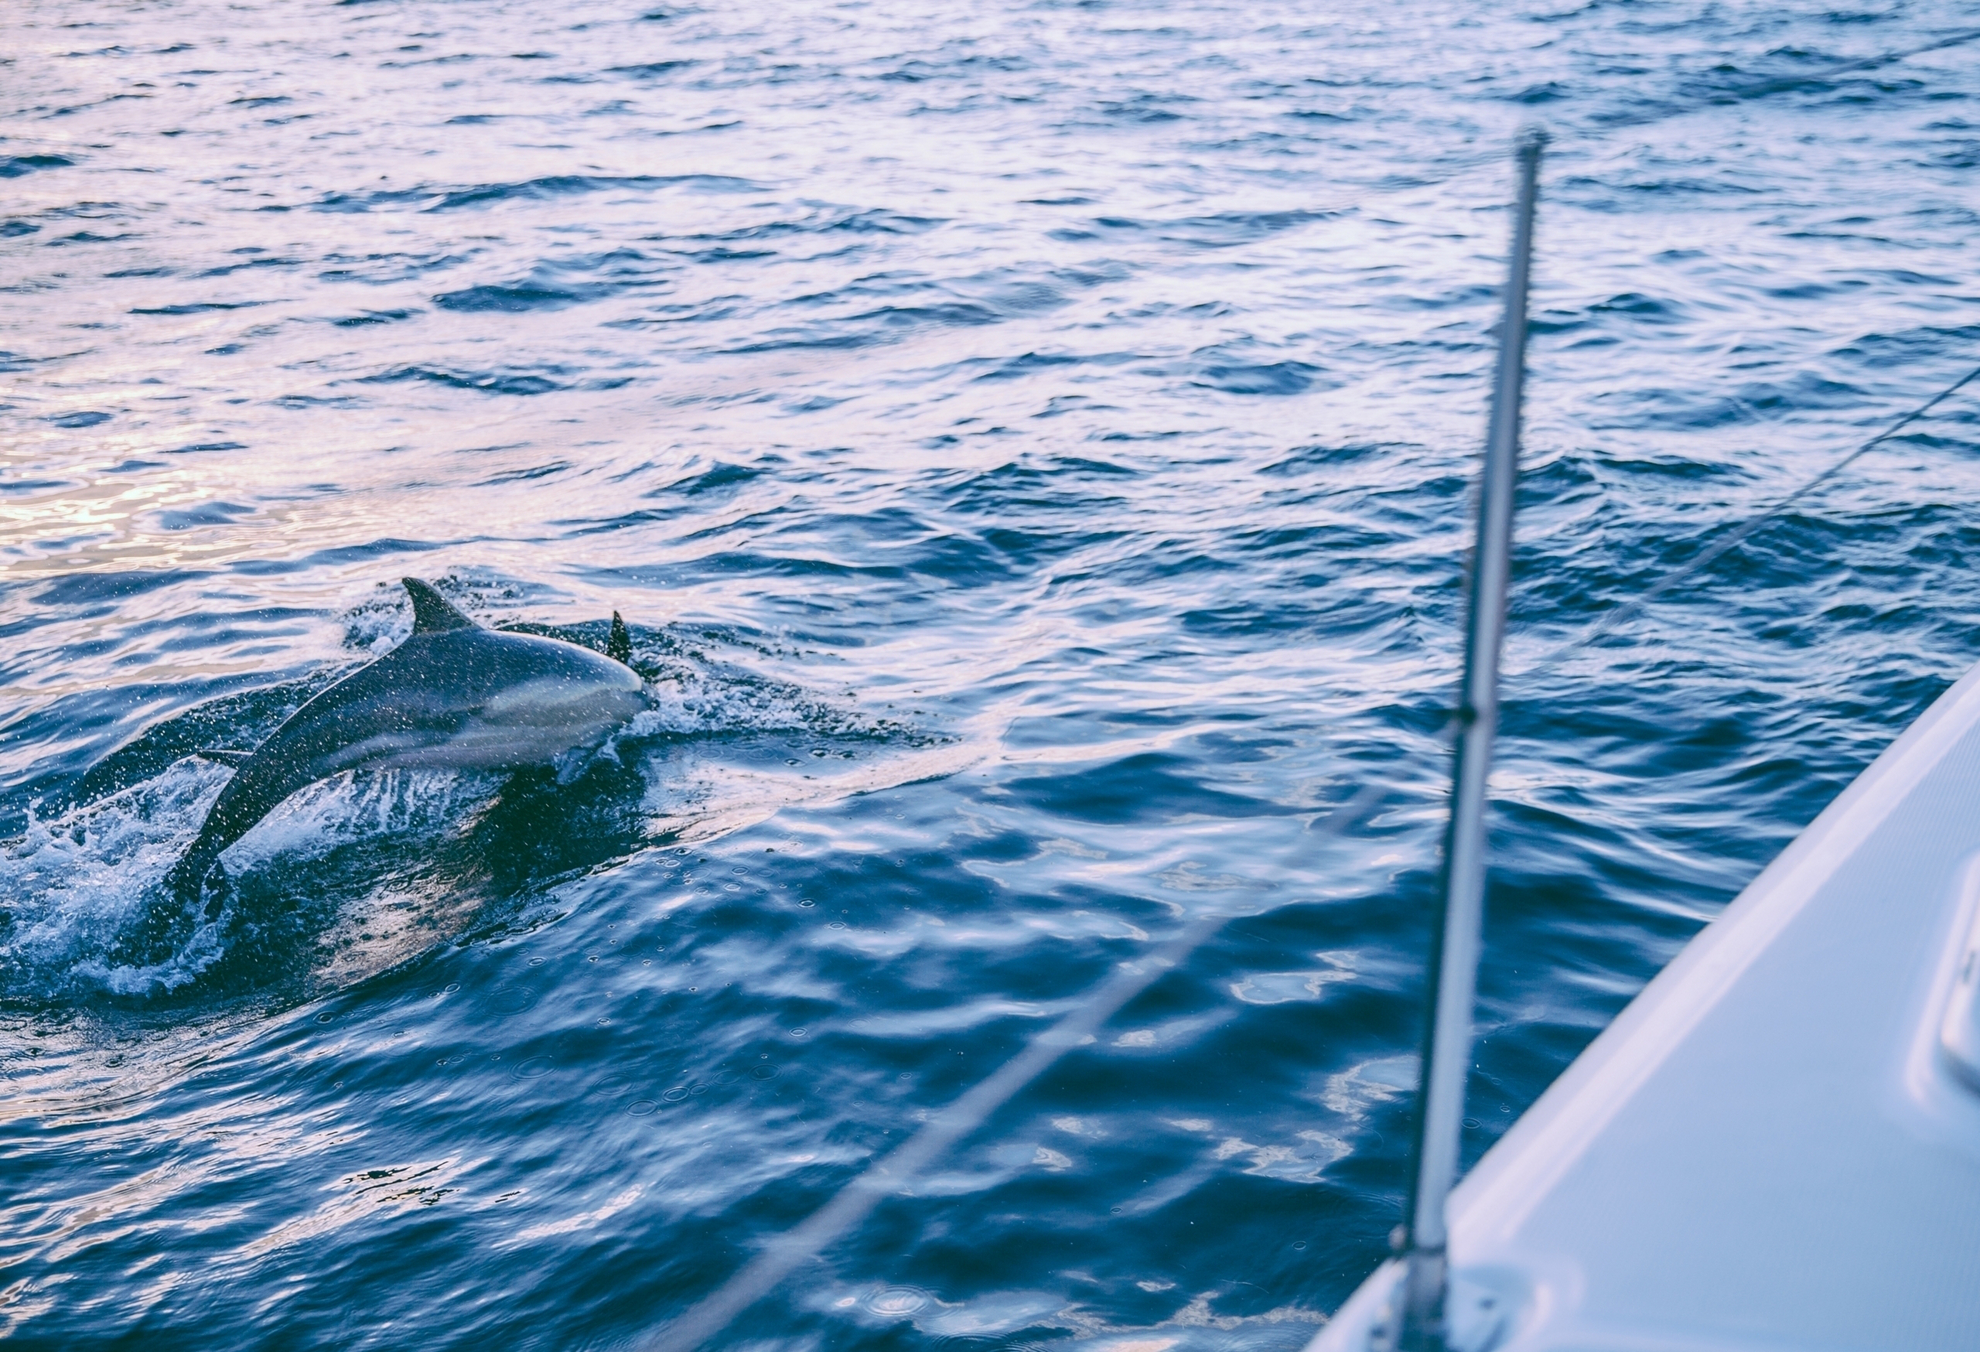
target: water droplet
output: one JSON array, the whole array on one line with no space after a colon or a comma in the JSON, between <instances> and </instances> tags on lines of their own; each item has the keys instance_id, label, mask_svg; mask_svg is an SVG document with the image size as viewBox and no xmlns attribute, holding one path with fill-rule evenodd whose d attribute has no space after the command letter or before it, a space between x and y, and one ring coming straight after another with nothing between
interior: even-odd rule
<instances>
[{"instance_id":1,"label":"water droplet","mask_svg":"<svg viewBox=\"0 0 1980 1352\"><path fill-rule=\"evenodd\" d=\"M878 1292L867 1300L866 1307L869 1312L883 1317L898 1318L908 1317L927 1305L929 1298L926 1292L910 1287L890 1287Z\"/></svg>"},{"instance_id":2,"label":"water droplet","mask_svg":"<svg viewBox=\"0 0 1980 1352\"><path fill-rule=\"evenodd\" d=\"M529 959L528 965L533 966L542 965L546 960L541 957L533 957Z\"/></svg>"},{"instance_id":3,"label":"water droplet","mask_svg":"<svg viewBox=\"0 0 1980 1352\"><path fill-rule=\"evenodd\" d=\"M1304 1251L1307 1247L1307 1241L1294 1241L1291 1247L1295 1250Z\"/></svg>"},{"instance_id":4,"label":"water droplet","mask_svg":"<svg viewBox=\"0 0 1980 1352\"><path fill-rule=\"evenodd\" d=\"M632 1116L645 1116L655 1111L658 1105L654 1100L644 1099L636 1101L629 1105L626 1111Z\"/></svg>"},{"instance_id":5,"label":"water droplet","mask_svg":"<svg viewBox=\"0 0 1980 1352\"><path fill-rule=\"evenodd\" d=\"M317 1014L316 1018L316 1022L321 1023L327 1023L333 1020L334 1015L328 1011Z\"/></svg>"},{"instance_id":6,"label":"water droplet","mask_svg":"<svg viewBox=\"0 0 1980 1352\"><path fill-rule=\"evenodd\" d=\"M685 1086L675 1086L665 1091L661 1096L665 1102L678 1102L688 1097L689 1089Z\"/></svg>"},{"instance_id":7,"label":"water droplet","mask_svg":"<svg viewBox=\"0 0 1980 1352\"><path fill-rule=\"evenodd\" d=\"M811 899L801 899L798 904L803 907L811 907L815 905L815 901Z\"/></svg>"},{"instance_id":8,"label":"water droplet","mask_svg":"<svg viewBox=\"0 0 1980 1352\"><path fill-rule=\"evenodd\" d=\"M778 1067L760 1064L751 1069L750 1074L756 1080L767 1080L775 1077L778 1073Z\"/></svg>"},{"instance_id":9,"label":"water droplet","mask_svg":"<svg viewBox=\"0 0 1980 1352\"><path fill-rule=\"evenodd\" d=\"M796 1028L791 1030L792 1037L804 1037L808 1030L804 1028Z\"/></svg>"},{"instance_id":10,"label":"water droplet","mask_svg":"<svg viewBox=\"0 0 1980 1352\"><path fill-rule=\"evenodd\" d=\"M513 1074L521 1078L538 1078L548 1073L552 1068L551 1059L545 1055L526 1059L515 1068Z\"/></svg>"},{"instance_id":11,"label":"water droplet","mask_svg":"<svg viewBox=\"0 0 1980 1352\"><path fill-rule=\"evenodd\" d=\"M459 991L461 983L455 982L445 986L442 993L454 993Z\"/></svg>"}]
</instances>

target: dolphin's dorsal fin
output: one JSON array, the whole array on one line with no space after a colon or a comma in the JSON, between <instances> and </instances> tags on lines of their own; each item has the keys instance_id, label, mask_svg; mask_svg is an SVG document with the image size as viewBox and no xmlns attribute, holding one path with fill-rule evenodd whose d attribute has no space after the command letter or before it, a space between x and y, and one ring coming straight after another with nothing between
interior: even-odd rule
<instances>
[{"instance_id":1,"label":"dolphin's dorsal fin","mask_svg":"<svg viewBox=\"0 0 1980 1352\"><path fill-rule=\"evenodd\" d=\"M632 655L632 645L629 630L619 613L614 611L606 645L605 652L608 657L628 666Z\"/></svg>"},{"instance_id":2,"label":"dolphin's dorsal fin","mask_svg":"<svg viewBox=\"0 0 1980 1352\"><path fill-rule=\"evenodd\" d=\"M415 620L413 630L414 635L474 627L475 622L443 597L432 585L420 579L408 577L401 579L413 604Z\"/></svg>"},{"instance_id":3,"label":"dolphin's dorsal fin","mask_svg":"<svg viewBox=\"0 0 1980 1352\"><path fill-rule=\"evenodd\" d=\"M212 748L203 748L195 751L194 755L202 759L237 766L251 758L255 753L247 750Z\"/></svg>"}]
</instances>

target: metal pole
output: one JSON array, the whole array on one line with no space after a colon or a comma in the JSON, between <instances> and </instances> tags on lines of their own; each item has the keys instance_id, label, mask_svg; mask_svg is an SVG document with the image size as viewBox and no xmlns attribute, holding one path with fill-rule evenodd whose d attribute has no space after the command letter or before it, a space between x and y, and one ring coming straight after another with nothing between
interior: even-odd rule
<instances>
[{"instance_id":1,"label":"metal pole","mask_svg":"<svg viewBox=\"0 0 1980 1352\"><path fill-rule=\"evenodd\" d=\"M1417 1169L1406 1222L1400 1319L1391 1322L1404 1352L1443 1352L1447 1271L1446 1200L1456 1178L1481 932L1485 874L1484 810L1497 713L1499 661L1505 622L1527 328L1526 310L1539 161L1546 136L1530 128L1516 141L1519 187L1499 357L1480 484L1476 549L1472 569L1464 678L1458 712L1451 809L1444 854L1444 892L1431 960L1429 1022L1424 1042L1416 1144Z\"/></svg>"}]
</instances>

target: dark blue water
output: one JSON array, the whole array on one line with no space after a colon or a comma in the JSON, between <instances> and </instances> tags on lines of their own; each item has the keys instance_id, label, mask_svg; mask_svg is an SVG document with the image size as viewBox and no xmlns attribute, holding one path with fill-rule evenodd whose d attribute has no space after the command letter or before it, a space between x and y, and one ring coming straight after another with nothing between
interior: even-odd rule
<instances>
[{"instance_id":1,"label":"dark blue water","mask_svg":"<svg viewBox=\"0 0 1980 1352\"><path fill-rule=\"evenodd\" d=\"M0 1325L20 1347L629 1347L680 1313L1115 971L1209 908L1240 917L718 1340L729 1348L1294 1348L1380 1258L1400 1205L1465 543L1507 225L1509 137L1526 118L1548 122L1527 445L1470 1156L1485 1148L1652 974L1980 651L1980 400L1962 395L1590 647L1531 669L1748 515L1980 362L1980 45L1919 50L1971 23L1961 6L1261 4L308 3L22 1L0 14L0 348L0 838ZM229 853L233 901L166 962L134 968L117 949L229 772L190 751L253 744L303 699L406 632L402 575L428 576L479 618L595 641L622 610L657 704L577 775L362 774L302 793ZM1283 867L1311 823L1373 776L1392 788L1348 835Z\"/></svg>"}]
</instances>

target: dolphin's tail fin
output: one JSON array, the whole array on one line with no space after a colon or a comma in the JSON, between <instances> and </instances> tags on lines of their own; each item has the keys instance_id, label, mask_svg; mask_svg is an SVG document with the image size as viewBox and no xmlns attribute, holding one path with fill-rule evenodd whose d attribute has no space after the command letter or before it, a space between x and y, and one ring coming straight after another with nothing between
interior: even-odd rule
<instances>
[{"instance_id":1,"label":"dolphin's tail fin","mask_svg":"<svg viewBox=\"0 0 1980 1352\"><path fill-rule=\"evenodd\" d=\"M629 630L618 611L614 611L605 649L606 656L623 664L630 665L632 653L632 644Z\"/></svg>"},{"instance_id":2,"label":"dolphin's tail fin","mask_svg":"<svg viewBox=\"0 0 1980 1352\"><path fill-rule=\"evenodd\" d=\"M216 917L228 893L226 874L217 867L217 855L202 838L186 851L165 875L162 893L148 900L138 921L119 938L111 953L113 963L148 968L169 961L188 941L202 923L209 923Z\"/></svg>"},{"instance_id":3,"label":"dolphin's tail fin","mask_svg":"<svg viewBox=\"0 0 1980 1352\"><path fill-rule=\"evenodd\" d=\"M192 844L165 875L165 887L173 899L182 906L189 907L208 892L208 879L217 875L222 884L216 891L216 901L207 908L212 911L217 903L217 897L224 894L224 874L217 871L218 851L212 849L207 839L203 836Z\"/></svg>"}]
</instances>

